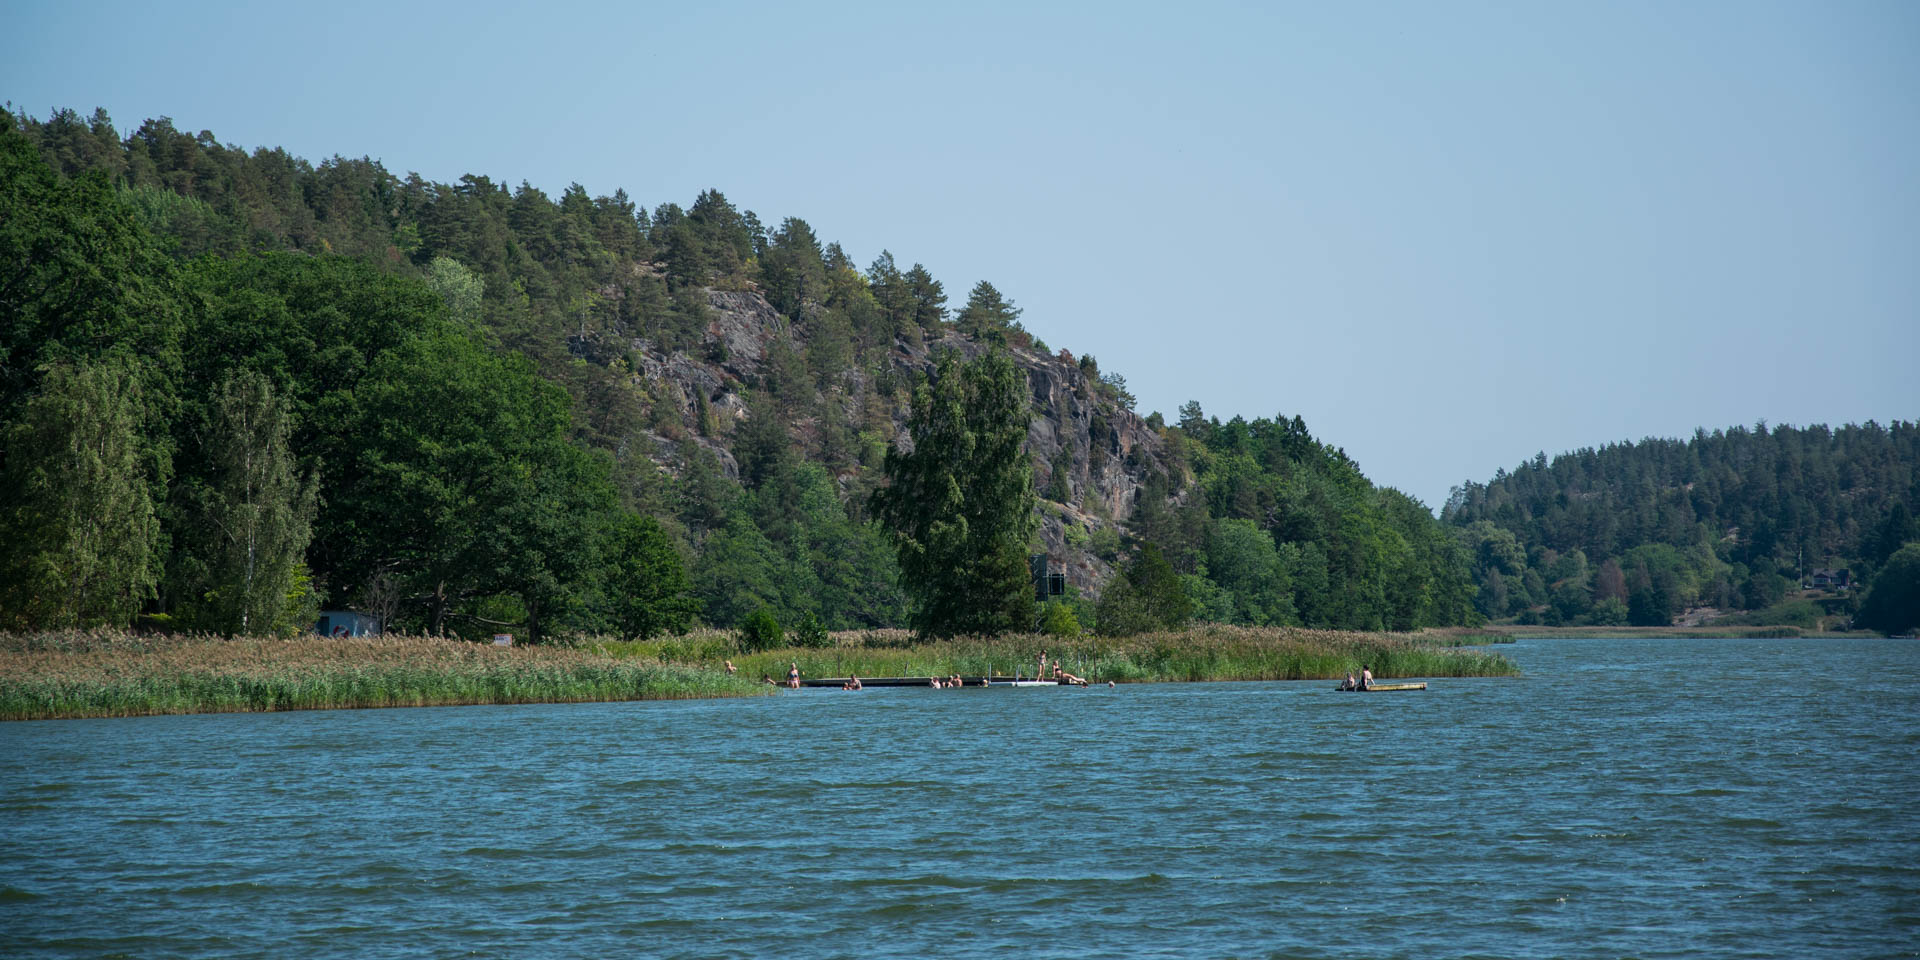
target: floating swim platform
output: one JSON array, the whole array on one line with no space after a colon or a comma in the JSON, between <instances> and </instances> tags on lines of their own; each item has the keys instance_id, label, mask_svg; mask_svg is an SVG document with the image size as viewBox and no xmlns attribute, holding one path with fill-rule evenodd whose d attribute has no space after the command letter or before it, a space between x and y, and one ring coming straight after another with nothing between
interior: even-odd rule
<instances>
[{"instance_id":1,"label":"floating swim platform","mask_svg":"<svg viewBox=\"0 0 1920 960\"><path fill-rule=\"evenodd\" d=\"M963 689L983 686L1000 687L1054 687L1071 685L1060 681L1007 677L962 676ZM871 677L861 676L862 688L881 687L914 687L931 688L934 677ZM841 688L849 682L849 677L824 677L820 678L801 678L801 686L809 688Z\"/></svg>"},{"instance_id":2,"label":"floating swim platform","mask_svg":"<svg viewBox=\"0 0 1920 960\"><path fill-rule=\"evenodd\" d=\"M1343 686L1336 686L1334 690L1344 692L1385 692L1404 691L1427 690L1427 682L1409 682L1407 683L1376 683L1364 690L1343 688Z\"/></svg>"}]
</instances>

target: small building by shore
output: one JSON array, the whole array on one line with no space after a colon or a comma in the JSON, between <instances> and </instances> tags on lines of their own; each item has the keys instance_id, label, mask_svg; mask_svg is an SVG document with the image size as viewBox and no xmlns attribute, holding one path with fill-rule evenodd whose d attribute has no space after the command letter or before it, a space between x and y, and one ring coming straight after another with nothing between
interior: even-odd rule
<instances>
[{"instance_id":1,"label":"small building by shore","mask_svg":"<svg viewBox=\"0 0 1920 960\"><path fill-rule=\"evenodd\" d=\"M315 632L323 636L350 637L374 636L384 633L379 619L370 615L348 610L322 610L315 625Z\"/></svg>"}]
</instances>

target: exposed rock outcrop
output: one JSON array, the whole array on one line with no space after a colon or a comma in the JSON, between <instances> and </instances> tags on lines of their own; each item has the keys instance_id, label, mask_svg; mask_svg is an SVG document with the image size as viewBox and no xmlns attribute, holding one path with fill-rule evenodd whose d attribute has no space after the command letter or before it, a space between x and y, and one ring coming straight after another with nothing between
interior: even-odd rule
<instances>
[{"instance_id":1,"label":"exposed rock outcrop","mask_svg":"<svg viewBox=\"0 0 1920 960\"><path fill-rule=\"evenodd\" d=\"M1092 593L1111 572L1108 564L1086 548L1095 530L1125 524L1135 513L1141 489L1151 474L1170 472L1162 436L1137 415L1119 404L1068 357L1013 346L1008 353L1029 381L1031 400L1028 446L1037 490L1047 489L1057 462L1068 464L1068 496L1065 503L1041 502L1041 534L1051 565L1079 589ZM790 322L756 292L713 290L707 296L712 313L703 344L695 350L663 351L642 337L624 343L576 342L575 354L602 364L623 353L633 365L632 373L655 403L675 406L681 424L699 424L707 416L711 436L695 431L655 431L656 461L669 471L681 469L676 449L682 436L712 450L730 476L739 475L729 447L732 429L748 415L743 391L764 382L771 350L783 344L799 355L807 351L811 324ZM843 410L853 422L878 420L890 441L904 441L908 407L897 399L870 394L874 377L891 376L898 385L934 371L939 351L952 350L971 360L990 348L951 331L936 340L900 337L884 355L884 363L847 371L833 397L848 405ZM807 437L816 425L798 421L787 424L796 436Z\"/></svg>"}]
</instances>

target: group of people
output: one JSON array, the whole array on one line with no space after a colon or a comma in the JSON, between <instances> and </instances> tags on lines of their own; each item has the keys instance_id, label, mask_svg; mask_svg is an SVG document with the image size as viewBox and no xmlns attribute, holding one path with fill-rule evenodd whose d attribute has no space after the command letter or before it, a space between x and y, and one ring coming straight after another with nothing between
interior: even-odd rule
<instances>
[{"instance_id":1,"label":"group of people","mask_svg":"<svg viewBox=\"0 0 1920 960\"><path fill-rule=\"evenodd\" d=\"M1374 679L1369 667L1363 665L1358 680L1350 670L1339 688L1341 690L1365 691L1371 689Z\"/></svg>"},{"instance_id":2,"label":"group of people","mask_svg":"<svg viewBox=\"0 0 1920 960\"><path fill-rule=\"evenodd\" d=\"M1051 679L1057 682L1083 686L1088 685L1088 681L1065 670L1060 662L1056 660L1052 663ZM1043 650L1038 656L1039 669L1036 675L1036 679L1048 679L1048 656Z\"/></svg>"},{"instance_id":3,"label":"group of people","mask_svg":"<svg viewBox=\"0 0 1920 960\"><path fill-rule=\"evenodd\" d=\"M769 675L763 674L763 683L767 685L782 686L797 690L801 687L799 670L796 662L790 662L790 668L788 672L786 682L782 684L777 682ZM731 675L734 671L734 666L729 659L726 663L727 672Z\"/></svg>"},{"instance_id":4,"label":"group of people","mask_svg":"<svg viewBox=\"0 0 1920 960\"><path fill-rule=\"evenodd\" d=\"M937 677L931 679L930 686L935 689L959 688L965 686L964 678L956 673L943 678Z\"/></svg>"}]
</instances>

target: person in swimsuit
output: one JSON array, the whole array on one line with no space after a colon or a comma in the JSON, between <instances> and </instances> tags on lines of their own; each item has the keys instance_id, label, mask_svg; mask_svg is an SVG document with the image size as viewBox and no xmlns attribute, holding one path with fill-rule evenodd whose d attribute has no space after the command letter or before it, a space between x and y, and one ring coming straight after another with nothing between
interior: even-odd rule
<instances>
[{"instance_id":1,"label":"person in swimsuit","mask_svg":"<svg viewBox=\"0 0 1920 960\"><path fill-rule=\"evenodd\" d=\"M1363 666L1360 681L1359 690L1370 690L1373 684L1373 675L1368 667Z\"/></svg>"},{"instance_id":2,"label":"person in swimsuit","mask_svg":"<svg viewBox=\"0 0 1920 960\"><path fill-rule=\"evenodd\" d=\"M724 660L725 672L730 676L736 675L737 669L730 659Z\"/></svg>"},{"instance_id":3,"label":"person in swimsuit","mask_svg":"<svg viewBox=\"0 0 1920 960\"><path fill-rule=\"evenodd\" d=\"M797 667L797 662L790 662L790 669L788 673L788 684L789 688L796 689L800 688L800 672Z\"/></svg>"},{"instance_id":4,"label":"person in swimsuit","mask_svg":"<svg viewBox=\"0 0 1920 960\"><path fill-rule=\"evenodd\" d=\"M1349 691L1357 689L1358 683L1352 671L1348 671L1344 680L1338 689L1345 691Z\"/></svg>"}]
</instances>

